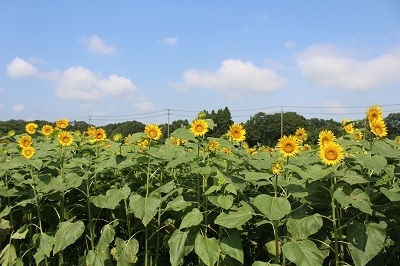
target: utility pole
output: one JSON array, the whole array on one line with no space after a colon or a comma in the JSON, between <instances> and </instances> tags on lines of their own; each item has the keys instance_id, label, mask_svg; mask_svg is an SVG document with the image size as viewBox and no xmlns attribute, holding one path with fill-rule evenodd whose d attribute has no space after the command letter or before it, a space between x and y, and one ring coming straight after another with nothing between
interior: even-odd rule
<instances>
[{"instance_id":1,"label":"utility pole","mask_svg":"<svg viewBox=\"0 0 400 266\"><path fill-rule=\"evenodd\" d=\"M171 109L167 109L167 122L168 120L167 125L167 135L169 139L170 135L170 131L169 133L170 127L169 129L170 121L170 113Z\"/></svg>"},{"instance_id":2,"label":"utility pole","mask_svg":"<svg viewBox=\"0 0 400 266\"><path fill-rule=\"evenodd\" d=\"M281 139L283 136L283 106L281 106Z\"/></svg>"}]
</instances>

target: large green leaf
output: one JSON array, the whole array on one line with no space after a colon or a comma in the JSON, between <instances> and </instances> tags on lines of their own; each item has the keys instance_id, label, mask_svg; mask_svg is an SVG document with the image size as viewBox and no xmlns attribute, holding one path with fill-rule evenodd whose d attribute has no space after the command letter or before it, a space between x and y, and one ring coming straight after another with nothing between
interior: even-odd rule
<instances>
[{"instance_id":1,"label":"large green leaf","mask_svg":"<svg viewBox=\"0 0 400 266\"><path fill-rule=\"evenodd\" d=\"M254 200L253 204L270 220L279 220L286 216L286 215L290 213L291 209L291 207L290 203L286 198L278 197L272 197L268 195L264 194L262 194L257 196Z\"/></svg>"},{"instance_id":2,"label":"large green leaf","mask_svg":"<svg viewBox=\"0 0 400 266\"><path fill-rule=\"evenodd\" d=\"M390 190L384 187L380 187L380 190L390 201L395 202L400 201L400 192L394 189Z\"/></svg>"},{"instance_id":3,"label":"large green leaf","mask_svg":"<svg viewBox=\"0 0 400 266\"><path fill-rule=\"evenodd\" d=\"M0 262L2 266L11 266L16 264L14 263L17 258L16 250L14 246L15 245L8 243L3 249L0 254Z\"/></svg>"},{"instance_id":4,"label":"large green leaf","mask_svg":"<svg viewBox=\"0 0 400 266\"><path fill-rule=\"evenodd\" d=\"M219 195L217 199L218 204L224 209L227 210L231 208L233 204L234 199L233 195Z\"/></svg>"},{"instance_id":5,"label":"large green leaf","mask_svg":"<svg viewBox=\"0 0 400 266\"><path fill-rule=\"evenodd\" d=\"M29 232L28 228L28 224L26 224L24 225L15 232L12 234L11 238L14 239L25 239L28 232Z\"/></svg>"},{"instance_id":6,"label":"large green leaf","mask_svg":"<svg viewBox=\"0 0 400 266\"><path fill-rule=\"evenodd\" d=\"M372 204L368 195L360 189L358 187L349 194L348 193L349 191L339 188L334 192L333 196L343 207L347 207L351 205L356 208L365 213L372 214L372 207L371 209Z\"/></svg>"},{"instance_id":7,"label":"large green leaf","mask_svg":"<svg viewBox=\"0 0 400 266\"><path fill-rule=\"evenodd\" d=\"M184 200L183 196L181 195L177 195L173 200L169 201L165 209L166 210L170 210L179 211L184 209L187 207L192 205L192 203Z\"/></svg>"},{"instance_id":8,"label":"large green leaf","mask_svg":"<svg viewBox=\"0 0 400 266\"><path fill-rule=\"evenodd\" d=\"M281 266L278 264L272 264L268 262L256 261L251 265L254 266Z\"/></svg>"},{"instance_id":9,"label":"large green leaf","mask_svg":"<svg viewBox=\"0 0 400 266\"><path fill-rule=\"evenodd\" d=\"M157 196L153 195L148 196L150 197L145 198L140 195L136 194L137 195L131 195L130 198L130 210L134 213L135 217L141 219L144 226L148 226L147 225L153 218L156 214L159 207L161 203L161 199Z\"/></svg>"},{"instance_id":10,"label":"large green leaf","mask_svg":"<svg viewBox=\"0 0 400 266\"><path fill-rule=\"evenodd\" d=\"M33 243L34 243L37 250L37 251L34 255L35 260L37 264L38 264L47 257L47 258L50 257L50 254L53 248L54 242L55 241L54 237L49 235L46 233L38 233L33 236Z\"/></svg>"},{"instance_id":11,"label":"large green leaf","mask_svg":"<svg viewBox=\"0 0 400 266\"><path fill-rule=\"evenodd\" d=\"M314 215L307 216L300 218L289 218L287 222L287 229L293 239L298 240L305 239L309 236L315 233L322 227L323 223L322 217L318 214L314 214Z\"/></svg>"},{"instance_id":12,"label":"large green leaf","mask_svg":"<svg viewBox=\"0 0 400 266\"><path fill-rule=\"evenodd\" d=\"M216 218L214 222L219 225L223 226L227 228L234 228L239 227L243 225L249 220L252 218L252 213L248 210L244 208L240 208L236 211L221 212Z\"/></svg>"},{"instance_id":13,"label":"large green leaf","mask_svg":"<svg viewBox=\"0 0 400 266\"><path fill-rule=\"evenodd\" d=\"M54 245L53 254L55 254L62 250L63 250L68 246L74 243L82 234L84 232L85 226L83 222L79 220L73 223L72 223L68 221L60 223L59 224L58 230L56 232L54 239Z\"/></svg>"},{"instance_id":14,"label":"large green leaf","mask_svg":"<svg viewBox=\"0 0 400 266\"><path fill-rule=\"evenodd\" d=\"M193 249L194 245L194 236L192 235L192 231L187 231L183 232L179 230L175 230L170 239L168 240L168 244L170 256L170 262L172 266L176 266L180 265L183 261L183 257L190 253Z\"/></svg>"},{"instance_id":15,"label":"large green leaf","mask_svg":"<svg viewBox=\"0 0 400 266\"><path fill-rule=\"evenodd\" d=\"M233 235L232 235L228 237L224 237L221 241L221 245L220 243L222 253L226 254L227 255L236 260L242 264L244 264L244 255L243 251L242 242L239 236Z\"/></svg>"},{"instance_id":16,"label":"large green leaf","mask_svg":"<svg viewBox=\"0 0 400 266\"><path fill-rule=\"evenodd\" d=\"M109 246L112 241L114 240L115 235L115 231L112 225L108 224L104 226L103 226L98 244L95 250L90 250L87 255L86 260L86 265L111 265Z\"/></svg>"},{"instance_id":17,"label":"large green leaf","mask_svg":"<svg viewBox=\"0 0 400 266\"><path fill-rule=\"evenodd\" d=\"M311 266L322 265L324 259L324 255L322 253L317 247L313 241L309 240L303 240L301 241L291 241L283 244L282 249L283 253L287 258L289 260L293 262L298 266Z\"/></svg>"},{"instance_id":18,"label":"large green leaf","mask_svg":"<svg viewBox=\"0 0 400 266\"><path fill-rule=\"evenodd\" d=\"M117 261L118 265L122 265L123 266L127 265L131 265L137 261L137 255L139 248L139 242L134 238L127 240L126 241L117 237L115 240L115 246L112 250L111 252L115 260Z\"/></svg>"},{"instance_id":19,"label":"large green leaf","mask_svg":"<svg viewBox=\"0 0 400 266\"><path fill-rule=\"evenodd\" d=\"M387 164L387 161L384 156L380 155L372 155L372 156L368 154L357 154L356 156L356 160L361 163L364 167L376 173L380 173L384 168Z\"/></svg>"},{"instance_id":20,"label":"large green leaf","mask_svg":"<svg viewBox=\"0 0 400 266\"><path fill-rule=\"evenodd\" d=\"M218 261L220 253L220 248L219 241L215 238L209 238L205 237L199 233L196 237L195 240L195 252L199 257L202 261L204 263L208 266L213 266Z\"/></svg>"},{"instance_id":21,"label":"large green leaf","mask_svg":"<svg viewBox=\"0 0 400 266\"><path fill-rule=\"evenodd\" d=\"M106 192L106 195L101 195L95 196L91 198L91 202L96 206L100 208L113 209L114 209L118 206L120 201L129 197L131 191L129 187L127 186L124 187L120 189L111 189Z\"/></svg>"},{"instance_id":22,"label":"large green leaf","mask_svg":"<svg viewBox=\"0 0 400 266\"><path fill-rule=\"evenodd\" d=\"M348 247L353 260L355 266L365 265L373 258L384 248L385 244L386 232L385 230L387 225L385 222L375 223L360 223L356 221L352 221L347 228L347 235Z\"/></svg>"},{"instance_id":23,"label":"large green leaf","mask_svg":"<svg viewBox=\"0 0 400 266\"><path fill-rule=\"evenodd\" d=\"M203 215L197 208L193 208L190 212L186 214L183 218L180 226L179 229L187 228L193 226L199 225L202 221L203 219Z\"/></svg>"}]
</instances>

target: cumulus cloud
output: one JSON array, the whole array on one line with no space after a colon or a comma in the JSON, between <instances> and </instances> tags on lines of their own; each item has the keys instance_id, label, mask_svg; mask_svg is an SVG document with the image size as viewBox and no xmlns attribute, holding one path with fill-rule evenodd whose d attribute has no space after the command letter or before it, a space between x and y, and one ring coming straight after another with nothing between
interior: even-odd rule
<instances>
[{"instance_id":1,"label":"cumulus cloud","mask_svg":"<svg viewBox=\"0 0 400 266\"><path fill-rule=\"evenodd\" d=\"M308 48L301 54L297 58L297 62L301 70L302 76L318 86L330 88L338 88L342 89L364 91L374 89L391 82L400 80L400 53L392 52L385 53L369 59L363 60L344 55L343 53L331 46L325 45L316 45Z\"/></svg>"},{"instance_id":2,"label":"cumulus cloud","mask_svg":"<svg viewBox=\"0 0 400 266\"><path fill-rule=\"evenodd\" d=\"M101 38L96 35L93 35L89 36L84 36L80 38L80 42L84 44L89 52L95 54L106 55L110 55L114 54L115 50L115 47L111 45L106 44Z\"/></svg>"},{"instance_id":3,"label":"cumulus cloud","mask_svg":"<svg viewBox=\"0 0 400 266\"><path fill-rule=\"evenodd\" d=\"M345 109L341 103L335 100L331 99L323 102L323 106L324 106L327 112L334 114L344 114L349 111Z\"/></svg>"},{"instance_id":4,"label":"cumulus cloud","mask_svg":"<svg viewBox=\"0 0 400 266\"><path fill-rule=\"evenodd\" d=\"M129 79L114 74L109 76L108 78L102 78L88 69L81 66L72 67L63 72L56 85L56 93L59 97L76 100L91 101L96 101L108 96L127 99L131 99L136 87Z\"/></svg>"},{"instance_id":5,"label":"cumulus cloud","mask_svg":"<svg viewBox=\"0 0 400 266\"><path fill-rule=\"evenodd\" d=\"M221 66L216 72L205 71L201 71L194 69L187 70L182 77L182 82L170 83L171 86L179 90L184 90L190 88L199 88L216 89L228 93L228 96L239 96L242 94L251 92L260 93L267 93L281 88L287 85L287 81L285 78L280 76L275 72L265 68L261 68L256 66L250 62L244 62L240 60L230 59L223 61Z\"/></svg>"},{"instance_id":6,"label":"cumulus cloud","mask_svg":"<svg viewBox=\"0 0 400 266\"><path fill-rule=\"evenodd\" d=\"M179 38L176 36L174 37L168 37L161 40L157 41L158 44L164 46L172 46L177 44Z\"/></svg>"},{"instance_id":7,"label":"cumulus cloud","mask_svg":"<svg viewBox=\"0 0 400 266\"><path fill-rule=\"evenodd\" d=\"M153 103L147 100L143 100L134 104L134 108L141 112L151 112L155 110L155 107Z\"/></svg>"},{"instance_id":8,"label":"cumulus cloud","mask_svg":"<svg viewBox=\"0 0 400 266\"><path fill-rule=\"evenodd\" d=\"M288 49L292 49L296 47L296 43L292 41L287 41L286 43L285 41L284 47Z\"/></svg>"},{"instance_id":9,"label":"cumulus cloud","mask_svg":"<svg viewBox=\"0 0 400 266\"><path fill-rule=\"evenodd\" d=\"M6 73L11 77L14 78L23 78L35 75L37 72L37 68L33 65L22 59L18 57L15 57L11 63L7 65Z\"/></svg>"},{"instance_id":10,"label":"cumulus cloud","mask_svg":"<svg viewBox=\"0 0 400 266\"><path fill-rule=\"evenodd\" d=\"M12 111L15 112L19 112L23 110L24 108L25 107L21 104L16 104L12 106Z\"/></svg>"}]
</instances>

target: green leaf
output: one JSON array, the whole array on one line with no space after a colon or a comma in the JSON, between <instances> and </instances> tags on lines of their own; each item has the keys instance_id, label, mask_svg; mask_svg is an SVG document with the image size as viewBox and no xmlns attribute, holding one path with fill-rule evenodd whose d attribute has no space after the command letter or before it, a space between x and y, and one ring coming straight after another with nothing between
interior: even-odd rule
<instances>
[{"instance_id":1,"label":"green leaf","mask_svg":"<svg viewBox=\"0 0 400 266\"><path fill-rule=\"evenodd\" d=\"M324 255L322 253L317 247L313 241L309 240L303 240L301 241L291 241L283 244L282 249L283 253L287 258L289 260L293 262L298 266L309 266L322 265L324 259Z\"/></svg>"},{"instance_id":2,"label":"green leaf","mask_svg":"<svg viewBox=\"0 0 400 266\"><path fill-rule=\"evenodd\" d=\"M219 195L217 199L218 204L224 209L227 210L231 208L233 204L233 201L234 199L232 195Z\"/></svg>"},{"instance_id":3,"label":"green leaf","mask_svg":"<svg viewBox=\"0 0 400 266\"><path fill-rule=\"evenodd\" d=\"M291 237L296 240L306 239L309 236L317 232L322 227L323 223L322 217L318 214L314 214L314 215L293 219L295 218L289 218L287 222L287 230L291 233Z\"/></svg>"},{"instance_id":4,"label":"green leaf","mask_svg":"<svg viewBox=\"0 0 400 266\"><path fill-rule=\"evenodd\" d=\"M46 233L38 233L33 236L33 243L34 243L37 250L37 251L34 255L35 260L37 264L38 264L47 257L48 259L50 256L50 254L53 248L54 242L55 241L54 237Z\"/></svg>"},{"instance_id":5,"label":"green leaf","mask_svg":"<svg viewBox=\"0 0 400 266\"><path fill-rule=\"evenodd\" d=\"M254 266L280 266L280 264L272 264L268 262L256 261L251 265Z\"/></svg>"},{"instance_id":6,"label":"green leaf","mask_svg":"<svg viewBox=\"0 0 400 266\"><path fill-rule=\"evenodd\" d=\"M14 246L14 245L9 243L5 246L0 254L0 262L2 266L11 265L9 266L14 265L14 262L17 258L16 250Z\"/></svg>"},{"instance_id":7,"label":"green leaf","mask_svg":"<svg viewBox=\"0 0 400 266\"><path fill-rule=\"evenodd\" d=\"M356 158L356 160L366 168L376 173L380 173L384 168L387 164L387 161L385 157L381 155L372 155L372 156L368 154L357 154L355 158Z\"/></svg>"},{"instance_id":8,"label":"green leaf","mask_svg":"<svg viewBox=\"0 0 400 266\"><path fill-rule=\"evenodd\" d=\"M137 259L138 259L136 255L137 255L139 248L139 243L135 238L131 238L131 239L125 241L117 237L115 240L115 246L111 252L114 258L118 263L118 265L130 265L134 263L136 263Z\"/></svg>"},{"instance_id":9,"label":"green leaf","mask_svg":"<svg viewBox=\"0 0 400 266\"><path fill-rule=\"evenodd\" d=\"M400 195L399 191L395 190L388 190L388 189L384 187L380 187L380 191L391 201L394 202L396 201L400 201Z\"/></svg>"},{"instance_id":10,"label":"green leaf","mask_svg":"<svg viewBox=\"0 0 400 266\"><path fill-rule=\"evenodd\" d=\"M190 202L185 201L182 195L179 195L172 200L173 201L168 202L167 206L166 206L165 210L169 210L180 211L186 208L187 207L192 205L192 203Z\"/></svg>"},{"instance_id":11,"label":"green leaf","mask_svg":"<svg viewBox=\"0 0 400 266\"><path fill-rule=\"evenodd\" d=\"M130 210L134 212L135 217L141 219L144 226L148 226L147 225L153 218L156 214L161 203L161 199L155 195L151 195L147 198L143 198L143 197L137 194L135 195L131 195L130 198Z\"/></svg>"},{"instance_id":12,"label":"green leaf","mask_svg":"<svg viewBox=\"0 0 400 266\"><path fill-rule=\"evenodd\" d=\"M113 209L114 209L118 206L120 201L129 197L131 191L129 187L127 186L124 187L120 189L111 189L106 192L106 195L101 195L95 196L91 198L91 202L96 206L100 208Z\"/></svg>"},{"instance_id":13,"label":"green leaf","mask_svg":"<svg viewBox=\"0 0 400 266\"><path fill-rule=\"evenodd\" d=\"M290 213L291 209L291 207L290 203L286 198L278 197L272 197L268 195L264 194L262 194L257 196L254 200L253 204L270 220L279 220L286 216L286 215Z\"/></svg>"},{"instance_id":14,"label":"green leaf","mask_svg":"<svg viewBox=\"0 0 400 266\"><path fill-rule=\"evenodd\" d=\"M193 248L193 246L190 248L187 244L188 237L189 231L187 231L183 232L179 230L175 230L171 237L168 241L168 244L170 256L170 262L172 266L176 266L180 265L183 261L183 257L190 252ZM191 250L188 250L188 246L189 248Z\"/></svg>"},{"instance_id":15,"label":"green leaf","mask_svg":"<svg viewBox=\"0 0 400 266\"><path fill-rule=\"evenodd\" d=\"M195 208L190 211L192 212L187 213L183 218L180 226L179 229L187 228L190 227L195 226L201 223L203 219L203 214L196 208Z\"/></svg>"},{"instance_id":16,"label":"green leaf","mask_svg":"<svg viewBox=\"0 0 400 266\"><path fill-rule=\"evenodd\" d=\"M221 247L221 251L225 254L226 254L232 258L244 264L244 256L241 238L232 234L231 236L223 238L220 245Z\"/></svg>"},{"instance_id":17,"label":"green leaf","mask_svg":"<svg viewBox=\"0 0 400 266\"><path fill-rule=\"evenodd\" d=\"M219 241L215 238L208 238L203 236L199 233L197 235L195 239L195 253L199 256L203 263L204 263L208 266L213 266L218 261L220 252L220 248Z\"/></svg>"},{"instance_id":18,"label":"green leaf","mask_svg":"<svg viewBox=\"0 0 400 266\"><path fill-rule=\"evenodd\" d=\"M385 230L387 225L385 222L375 223L360 223L354 220L348 226L347 231L347 235L348 247L353 260L355 266L365 265L373 258L384 248L385 244L386 232Z\"/></svg>"},{"instance_id":19,"label":"green leaf","mask_svg":"<svg viewBox=\"0 0 400 266\"><path fill-rule=\"evenodd\" d=\"M85 226L83 222L79 220L73 223L72 223L68 221L60 223L57 231L55 235L53 254L55 254L62 250L63 250L68 246L74 243L82 234L84 232Z\"/></svg>"},{"instance_id":20,"label":"green leaf","mask_svg":"<svg viewBox=\"0 0 400 266\"><path fill-rule=\"evenodd\" d=\"M11 238L14 239L25 239L28 232L29 232L28 228L28 224L25 224L14 233L12 234Z\"/></svg>"},{"instance_id":21,"label":"green leaf","mask_svg":"<svg viewBox=\"0 0 400 266\"><path fill-rule=\"evenodd\" d=\"M10 212L12 208L11 206L5 206L5 208L1 211L0 215L0 219L8 215ZM2 195L0 195L0 196L4 196Z\"/></svg>"},{"instance_id":22,"label":"green leaf","mask_svg":"<svg viewBox=\"0 0 400 266\"><path fill-rule=\"evenodd\" d=\"M269 173L253 172L245 172L245 180L249 182L252 182L264 180L270 180L270 179L273 175Z\"/></svg>"},{"instance_id":23,"label":"green leaf","mask_svg":"<svg viewBox=\"0 0 400 266\"><path fill-rule=\"evenodd\" d=\"M357 188L349 194L346 194L349 192L344 190L340 188L334 192L333 196L343 207L347 207L351 205L356 208L363 212L368 214L372 214L372 207L371 209L372 204L371 203L368 195L360 189Z\"/></svg>"},{"instance_id":24,"label":"green leaf","mask_svg":"<svg viewBox=\"0 0 400 266\"><path fill-rule=\"evenodd\" d=\"M364 176L360 175L357 171L351 170L346 170L344 175L342 176L344 177L340 177L340 180L342 180L351 185L358 184L364 184L370 182L370 180L366 179Z\"/></svg>"},{"instance_id":25,"label":"green leaf","mask_svg":"<svg viewBox=\"0 0 400 266\"><path fill-rule=\"evenodd\" d=\"M96 252L91 255L95 257L89 257L90 254L88 254L87 262L88 260L94 260L96 261L101 260L103 264L103 265L110 259L109 254L109 247L110 243L114 240L115 235L115 231L113 226L109 224L108 224L102 227L101 234L99 241L97 245ZM89 265L93 265L91 264L89 263Z\"/></svg>"},{"instance_id":26,"label":"green leaf","mask_svg":"<svg viewBox=\"0 0 400 266\"><path fill-rule=\"evenodd\" d=\"M38 159L30 159L29 162L29 164L33 166L35 169L40 170L43 164L42 160Z\"/></svg>"},{"instance_id":27,"label":"green leaf","mask_svg":"<svg viewBox=\"0 0 400 266\"><path fill-rule=\"evenodd\" d=\"M243 225L249 220L252 218L252 214L249 210L239 208L237 211L221 212L216 218L214 222L217 224L227 228L234 228L239 227Z\"/></svg>"}]
</instances>

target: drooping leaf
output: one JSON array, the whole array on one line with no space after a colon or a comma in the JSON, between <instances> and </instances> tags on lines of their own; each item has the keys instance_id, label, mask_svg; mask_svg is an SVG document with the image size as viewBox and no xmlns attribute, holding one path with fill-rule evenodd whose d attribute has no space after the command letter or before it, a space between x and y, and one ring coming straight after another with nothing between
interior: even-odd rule
<instances>
[{"instance_id":1,"label":"drooping leaf","mask_svg":"<svg viewBox=\"0 0 400 266\"><path fill-rule=\"evenodd\" d=\"M25 239L28 232L29 232L28 228L28 224L26 224L24 225L15 232L12 234L11 238L14 239Z\"/></svg>"},{"instance_id":2,"label":"drooping leaf","mask_svg":"<svg viewBox=\"0 0 400 266\"><path fill-rule=\"evenodd\" d=\"M195 226L201 223L203 219L203 215L197 208L193 208L192 210L183 217L180 227L180 229L189 228L187 227Z\"/></svg>"},{"instance_id":3,"label":"drooping leaf","mask_svg":"<svg viewBox=\"0 0 400 266\"><path fill-rule=\"evenodd\" d=\"M130 193L130 187L126 186L120 189L111 189L106 192L106 195L101 195L95 196L91 198L91 202L96 206L100 208L113 209L114 209L118 206L120 201L129 197Z\"/></svg>"},{"instance_id":4,"label":"drooping leaf","mask_svg":"<svg viewBox=\"0 0 400 266\"><path fill-rule=\"evenodd\" d=\"M196 237L195 240L195 253L199 256L203 263L204 263L208 266L213 266L218 261L220 253L220 248L219 241L215 238L209 238L205 237L199 233Z\"/></svg>"},{"instance_id":5,"label":"drooping leaf","mask_svg":"<svg viewBox=\"0 0 400 266\"><path fill-rule=\"evenodd\" d=\"M109 224L108 224L102 227L101 234L99 241L95 250L90 250L87 255L86 260L86 264L89 265L111 265L109 246L110 244L114 239L115 235L115 231L113 226Z\"/></svg>"},{"instance_id":6,"label":"drooping leaf","mask_svg":"<svg viewBox=\"0 0 400 266\"><path fill-rule=\"evenodd\" d=\"M12 208L12 207L7 205L0 213L0 219L8 215L10 212ZM0 196L4 196L2 195L0 194Z\"/></svg>"},{"instance_id":7,"label":"drooping leaf","mask_svg":"<svg viewBox=\"0 0 400 266\"><path fill-rule=\"evenodd\" d=\"M147 225L156 214L159 207L161 203L161 199L158 197L154 195L150 195L149 197L145 198L137 194L130 196L130 204L129 202L130 209L134 214L137 218L141 219L144 226L148 226Z\"/></svg>"},{"instance_id":8,"label":"drooping leaf","mask_svg":"<svg viewBox=\"0 0 400 266\"><path fill-rule=\"evenodd\" d=\"M217 199L218 204L224 209L227 210L231 208L234 200L233 195L219 195Z\"/></svg>"},{"instance_id":9,"label":"drooping leaf","mask_svg":"<svg viewBox=\"0 0 400 266\"><path fill-rule=\"evenodd\" d=\"M17 258L16 250L14 246L15 245L8 243L3 249L0 254L0 262L2 266L8 266L14 265L14 263Z\"/></svg>"},{"instance_id":10,"label":"drooping leaf","mask_svg":"<svg viewBox=\"0 0 400 266\"><path fill-rule=\"evenodd\" d=\"M234 228L239 227L243 225L249 220L252 218L252 213L248 210L240 208L236 211L221 212L216 218L214 222L217 224L227 228Z\"/></svg>"},{"instance_id":11,"label":"drooping leaf","mask_svg":"<svg viewBox=\"0 0 400 266\"><path fill-rule=\"evenodd\" d=\"M38 264L45 259L45 257L49 258L54 245L54 237L46 233L38 233L33 236L33 241L37 250L37 251L34 255L35 260L37 264Z\"/></svg>"},{"instance_id":12,"label":"drooping leaf","mask_svg":"<svg viewBox=\"0 0 400 266\"><path fill-rule=\"evenodd\" d=\"M244 264L244 256L241 238L232 234L231 236L222 238L220 246L221 246L221 251L225 254L236 260L242 264Z\"/></svg>"},{"instance_id":13,"label":"drooping leaf","mask_svg":"<svg viewBox=\"0 0 400 266\"><path fill-rule=\"evenodd\" d=\"M363 212L368 214L372 214L372 207L371 209L372 204L368 195L360 189L358 188L354 189L350 194L346 194L349 192L339 188L334 192L333 196L343 207L347 207L351 205L356 208Z\"/></svg>"},{"instance_id":14,"label":"drooping leaf","mask_svg":"<svg viewBox=\"0 0 400 266\"><path fill-rule=\"evenodd\" d=\"M368 154L357 154L355 158L356 158L356 160L366 168L376 173L380 173L384 168L387 164L387 161L385 157L381 155L372 155L372 156Z\"/></svg>"},{"instance_id":15,"label":"drooping leaf","mask_svg":"<svg viewBox=\"0 0 400 266\"><path fill-rule=\"evenodd\" d=\"M169 201L165 209L168 210L180 211L186 208L187 207L191 206L192 204L191 202L185 201L182 195L178 195L171 201Z\"/></svg>"},{"instance_id":16,"label":"drooping leaf","mask_svg":"<svg viewBox=\"0 0 400 266\"><path fill-rule=\"evenodd\" d=\"M291 237L296 240L300 240L305 239L309 236L317 232L322 227L323 223L322 217L318 214L313 214L315 215L305 216L301 218L289 218L287 221L287 230L291 233Z\"/></svg>"},{"instance_id":17,"label":"drooping leaf","mask_svg":"<svg viewBox=\"0 0 400 266\"><path fill-rule=\"evenodd\" d=\"M55 234L54 241L54 245L53 254L55 254L62 250L63 250L68 246L74 243L82 234L84 232L85 226L83 222L79 220L80 221L77 221L72 223L68 221L59 223L59 227Z\"/></svg>"},{"instance_id":18,"label":"drooping leaf","mask_svg":"<svg viewBox=\"0 0 400 266\"><path fill-rule=\"evenodd\" d=\"M383 249L385 244L386 232L385 230L387 225L385 222L375 223L361 223L356 221L352 221L348 226L347 231L347 235L348 247L355 266L365 265Z\"/></svg>"},{"instance_id":19,"label":"drooping leaf","mask_svg":"<svg viewBox=\"0 0 400 266\"><path fill-rule=\"evenodd\" d=\"M324 255L322 253L317 247L313 241L309 240L302 240L300 241L291 241L283 244L282 249L283 253L287 258L289 260L293 262L298 266L309 266L322 265L324 259Z\"/></svg>"},{"instance_id":20,"label":"drooping leaf","mask_svg":"<svg viewBox=\"0 0 400 266\"><path fill-rule=\"evenodd\" d=\"M384 187L380 187L380 191L391 201L393 202L400 201L400 191L394 190L390 190Z\"/></svg>"},{"instance_id":21,"label":"drooping leaf","mask_svg":"<svg viewBox=\"0 0 400 266\"><path fill-rule=\"evenodd\" d=\"M115 240L115 246L111 252L115 260L117 261L118 265L122 265L123 266L127 265L131 265L137 261L137 255L139 248L139 242L134 238L127 240L126 241L117 237Z\"/></svg>"},{"instance_id":22,"label":"drooping leaf","mask_svg":"<svg viewBox=\"0 0 400 266\"><path fill-rule=\"evenodd\" d=\"M168 244L170 256L170 262L172 266L176 266L180 265L183 261L183 257L193 249L193 245L190 249L190 244L188 247L188 237L189 231L187 231L183 232L179 230L175 230L171 237L168 241ZM187 249L189 248L190 250Z\"/></svg>"},{"instance_id":23,"label":"drooping leaf","mask_svg":"<svg viewBox=\"0 0 400 266\"><path fill-rule=\"evenodd\" d=\"M256 261L251 265L254 266L281 266L278 264L272 264L268 262Z\"/></svg>"},{"instance_id":24,"label":"drooping leaf","mask_svg":"<svg viewBox=\"0 0 400 266\"><path fill-rule=\"evenodd\" d=\"M254 200L253 204L270 220L279 220L286 216L286 215L290 213L291 209L291 207L290 203L286 198L278 197L272 197L268 195L264 194L261 194L254 198Z\"/></svg>"}]
</instances>

